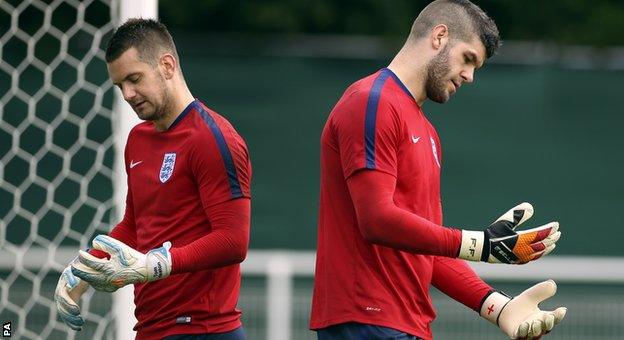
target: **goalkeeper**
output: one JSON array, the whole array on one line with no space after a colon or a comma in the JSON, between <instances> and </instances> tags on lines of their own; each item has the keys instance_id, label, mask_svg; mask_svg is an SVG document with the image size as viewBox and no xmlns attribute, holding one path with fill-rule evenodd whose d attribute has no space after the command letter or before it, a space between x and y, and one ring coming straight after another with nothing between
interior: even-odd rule
<instances>
[{"instance_id":1,"label":"goalkeeper","mask_svg":"<svg viewBox=\"0 0 624 340\"><path fill-rule=\"evenodd\" d=\"M564 317L566 309L562 307L553 311L540 311L538 303L554 294L557 286L551 280L540 283L513 299L495 290L479 278L464 260L521 265L552 252L560 235L557 221L533 228L517 228L533 215L533 207L527 203L518 204L488 226L475 228L454 228L443 226L440 187L442 155L438 134L423 112L422 106L426 99L444 104L463 83L473 83L474 73L500 46L496 24L479 7L466 0L440 0L432 2L419 14L403 47L387 67L350 85L329 115L321 137L321 183L317 257L310 327L317 331L318 339L432 339L430 324L436 316L429 293L430 284L500 327L509 338L537 338L548 332ZM513 165L501 164L501 169Z\"/></svg>"},{"instance_id":2,"label":"goalkeeper","mask_svg":"<svg viewBox=\"0 0 624 340\"><path fill-rule=\"evenodd\" d=\"M56 289L55 298L60 316L72 329L80 330L84 323L79 304L80 297L89 284L98 290L112 292L125 285L134 284L137 323L135 327L138 339L213 339L244 339L240 310L236 308L240 285L240 263L245 258L249 241L251 168L246 144L227 120L193 97L183 78L175 45L165 26L155 20L131 19L118 28L108 43L106 57L109 76L136 113L144 122L135 126L129 134L124 157L128 181L125 215L108 235L96 235L91 252L80 251L78 257L63 272Z\"/></svg>"}]
</instances>

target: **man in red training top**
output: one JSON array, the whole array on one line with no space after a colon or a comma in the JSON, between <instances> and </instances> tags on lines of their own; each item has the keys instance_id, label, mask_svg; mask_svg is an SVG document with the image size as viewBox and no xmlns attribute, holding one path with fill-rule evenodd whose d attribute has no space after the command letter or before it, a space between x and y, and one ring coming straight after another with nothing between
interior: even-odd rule
<instances>
[{"instance_id":1,"label":"man in red training top","mask_svg":"<svg viewBox=\"0 0 624 340\"><path fill-rule=\"evenodd\" d=\"M106 58L109 75L113 83L119 87L125 99L144 122L134 127L129 135L124 156L128 181L125 215L109 234L96 236L90 253L80 251L78 257L62 274L55 296L60 316L72 329L80 329L84 322L78 306L79 297L89 284L98 290L113 291L127 284L134 284L138 339L200 339L245 339L240 319L242 313L236 308L240 285L240 263L244 260L248 246L250 219L250 191L251 169L248 151L243 140L227 120L193 97L184 80L173 39L164 25L154 20L130 19L116 30L108 44Z\"/></svg>"},{"instance_id":2,"label":"man in red training top","mask_svg":"<svg viewBox=\"0 0 624 340\"><path fill-rule=\"evenodd\" d=\"M556 221L534 229L515 232L515 228L532 216L534 208L526 202L511 209L483 231L460 230L443 226L440 191L441 147L437 133L422 111L422 104L427 98L439 103L445 103L463 83L471 83L475 72L500 46L496 24L477 6L466 0L441 0L432 2L417 17L405 44L388 66L349 86L330 114L321 136L321 184L317 259L310 327L317 331L318 339L432 339L430 324L436 316L429 293L430 284L497 325L511 338L538 337L552 329L565 315L565 307L549 312L539 310L536 303L555 294L556 284L552 281L541 282L513 299L496 291L478 277L464 260L519 264L535 260L553 250L560 235Z\"/></svg>"}]
</instances>

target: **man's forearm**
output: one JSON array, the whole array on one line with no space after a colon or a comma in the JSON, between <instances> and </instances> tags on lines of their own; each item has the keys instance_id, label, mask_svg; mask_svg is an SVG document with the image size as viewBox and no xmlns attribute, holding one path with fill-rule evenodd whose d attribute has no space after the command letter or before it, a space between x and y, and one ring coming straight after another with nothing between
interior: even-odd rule
<instances>
[{"instance_id":1,"label":"man's forearm","mask_svg":"<svg viewBox=\"0 0 624 340\"><path fill-rule=\"evenodd\" d=\"M250 199L242 198L226 202L210 209L212 232L182 247L175 247L171 249L172 261L172 274L217 268L242 262L246 255L249 239L250 209Z\"/></svg>"},{"instance_id":2,"label":"man's forearm","mask_svg":"<svg viewBox=\"0 0 624 340\"><path fill-rule=\"evenodd\" d=\"M355 208L360 231L365 239L372 243L418 254L437 255L451 257L457 256L461 242L461 230L444 227L434 223L416 214L399 207L394 203L392 196L394 191L395 181L394 177L385 173L377 171L360 171L348 179L349 190L351 194Z\"/></svg>"}]
</instances>

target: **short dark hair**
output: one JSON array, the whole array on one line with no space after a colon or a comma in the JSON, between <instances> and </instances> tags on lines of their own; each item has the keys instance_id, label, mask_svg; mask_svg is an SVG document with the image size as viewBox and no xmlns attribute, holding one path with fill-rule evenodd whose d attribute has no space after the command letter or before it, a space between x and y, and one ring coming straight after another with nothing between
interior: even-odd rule
<instances>
[{"instance_id":1,"label":"short dark hair","mask_svg":"<svg viewBox=\"0 0 624 340\"><path fill-rule=\"evenodd\" d=\"M483 10L473 3L467 0L435 0L423 9L414 22L411 29L410 36L416 39L422 38L430 32L432 28L439 24L446 24L449 28L450 37L454 39L459 39L463 41L468 41L472 39L474 35L477 35L485 47L487 59L496 53L501 44L498 28L495 23Z\"/></svg>"},{"instance_id":2,"label":"short dark hair","mask_svg":"<svg viewBox=\"0 0 624 340\"><path fill-rule=\"evenodd\" d=\"M118 28L116 30L108 42L105 58L107 62L112 62L121 56L124 52L133 47L137 49L140 60L153 66L157 64L158 59L163 51L172 53L178 61L177 51L172 37L164 24L154 19L133 18L128 20Z\"/></svg>"}]
</instances>

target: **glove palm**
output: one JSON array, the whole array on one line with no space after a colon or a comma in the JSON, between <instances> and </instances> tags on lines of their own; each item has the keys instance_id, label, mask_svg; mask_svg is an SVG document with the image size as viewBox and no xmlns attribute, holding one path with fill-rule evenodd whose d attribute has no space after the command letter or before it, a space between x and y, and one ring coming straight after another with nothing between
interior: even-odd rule
<instances>
[{"instance_id":1,"label":"glove palm","mask_svg":"<svg viewBox=\"0 0 624 340\"><path fill-rule=\"evenodd\" d=\"M502 331L512 339L525 338L531 339L538 338L542 335L549 332L564 318L567 311L566 307L560 307L552 311L544 311L540 310L538 304L547 299L553 296L556 292L557 287L555 282L551 280L547 280L531 287L512 299L498 292L494 292L485 300L481 309L480 315L500 327Z\"/></svg>"}]
</instances>

